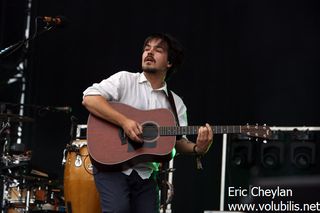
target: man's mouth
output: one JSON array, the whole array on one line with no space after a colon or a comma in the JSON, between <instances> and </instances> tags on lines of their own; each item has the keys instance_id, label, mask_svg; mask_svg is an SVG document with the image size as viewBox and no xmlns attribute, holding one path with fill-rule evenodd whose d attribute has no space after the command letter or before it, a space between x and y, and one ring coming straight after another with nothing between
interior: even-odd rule
<instances>
[{"instance_id":1,"label":"man's mouth","mask_svg":"<svg viewBox=\"0 0 320 213\"><path fill-rule=\"evenodd\" d=\"M155 62L155 59L151 56L147 56L144 60L144 62Z\"/></svg>"}]
</instances>

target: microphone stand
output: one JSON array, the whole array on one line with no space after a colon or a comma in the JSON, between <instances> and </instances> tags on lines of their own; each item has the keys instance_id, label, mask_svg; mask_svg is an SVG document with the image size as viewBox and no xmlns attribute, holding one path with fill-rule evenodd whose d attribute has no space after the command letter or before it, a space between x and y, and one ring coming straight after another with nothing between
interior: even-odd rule
<instances>
[{"instance_id":1,"label":"microphone stand","mask_svg":"<svg viewBox=\"0 0 320 213\"><path fill-rule=\"evenodd\" d=\"M27 47L29 42L32 41L38 36L45 32L49 31L54 28L54 25L50 25L48 22L41 31L38 31L38 20L42 18L40 17L36 17L35 20L35 31L32 37L28 38L24 38L24 39L17 42L9 46L4 48L5 49L0 50L0 57L6 57L10 55L15 52L23 46L25 46Z\"/></svg>"},{"instance_id":2,"label":"microphone stand","mask_svg":"<svg viewBox=\"0 0 320 213\"><path fill-rule=\"evenodd\" d=\"M0 51L0 56L4 56L7 52L11 52L7 55L9 55L14 52L18 49L23 45L26 43L27 39L26 39L19 41L16 43L5 48Z\"/></svg>"}]
</instances>

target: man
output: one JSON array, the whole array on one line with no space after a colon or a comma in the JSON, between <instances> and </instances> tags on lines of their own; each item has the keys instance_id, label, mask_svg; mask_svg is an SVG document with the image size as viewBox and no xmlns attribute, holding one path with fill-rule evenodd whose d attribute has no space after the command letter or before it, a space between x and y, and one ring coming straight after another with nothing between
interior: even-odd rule
<instances>
[{"instance_id":1,"label":"man","mask_svg":"<svg viewBox=\"0 0 320 213\"><path fill-rule=\"evenodd\" d=\"M167 88L165 80L181 65L183 53L179 43L171 36L164 34L155 34L146 38L143 48L142 59L142 73L132 73L125 71L121 71L98 83L94 84L84 91L83 105L87 108L89 112L112 123L121 127L129 138L137 143L143 143L141 138L142 130L141 124L134 120L120 113L109 104L109 101L114 101L130 105L131 106L143 110L162 108L167 108L173 111L176 110L180 126L187 126L186 107L180 97L172 92L175 107L173 107L168 98L170 92ZM155 175L158 168L158 163L148 162L144 162L135 165L131 168L123 171L115 172L100 171L96 168L95 180L100 196L101 204L103 212L129 213L152 213L159 212L159 194L157 184L155 180ZM207 152L213 140L213 133L208 123L201 127L200 126L197 138L196 143L192 143L184 136L176 141L175 149L180 153L192 153L201 155Z\"/></svg>"}]
</instances>

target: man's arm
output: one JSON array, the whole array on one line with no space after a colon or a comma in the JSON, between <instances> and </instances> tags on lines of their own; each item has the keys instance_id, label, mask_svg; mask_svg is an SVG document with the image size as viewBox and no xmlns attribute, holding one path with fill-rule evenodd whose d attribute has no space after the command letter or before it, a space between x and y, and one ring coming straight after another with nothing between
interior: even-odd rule
<instances>
[{"instance_id":1,"label":"man's arm","mask_svg":"<svg viewBox=\"0 0 320 213\"><path fill-rule=\"evenodd\" d=\"M128 118L124 115L120 113L111 106L105 98L99 95L87 95L89 96L84 96L82 103L86 108L89 112L109 122L121 127L130 139L138 142L142 142L141 138L139 136L142 132L142 126L138 123L135 121Z\"/></svg>"}]
</instances>

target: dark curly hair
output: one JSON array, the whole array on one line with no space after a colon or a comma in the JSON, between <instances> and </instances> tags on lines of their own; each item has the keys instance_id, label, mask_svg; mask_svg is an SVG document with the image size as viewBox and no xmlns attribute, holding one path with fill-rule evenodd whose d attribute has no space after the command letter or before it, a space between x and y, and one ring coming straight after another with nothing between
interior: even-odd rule
<instances>
[{"instance_id":1,"label":"dark curly hair","mask_svg":"<svg viewBox=\"0 0 320 213\"><path fill-rule=\"evenodd\" d=\"M184 57L184 53L183 48L179 41L177 40L172 36L168 34L162 33L155 33L150 35L144 40L143 50L150 40L155 39L160 39L166 43L168 47L168 60L172 65L168 70L166 75L165 80L168 80L171 75L179 70L183 62Z\"/></svg>"}]
</instances>

